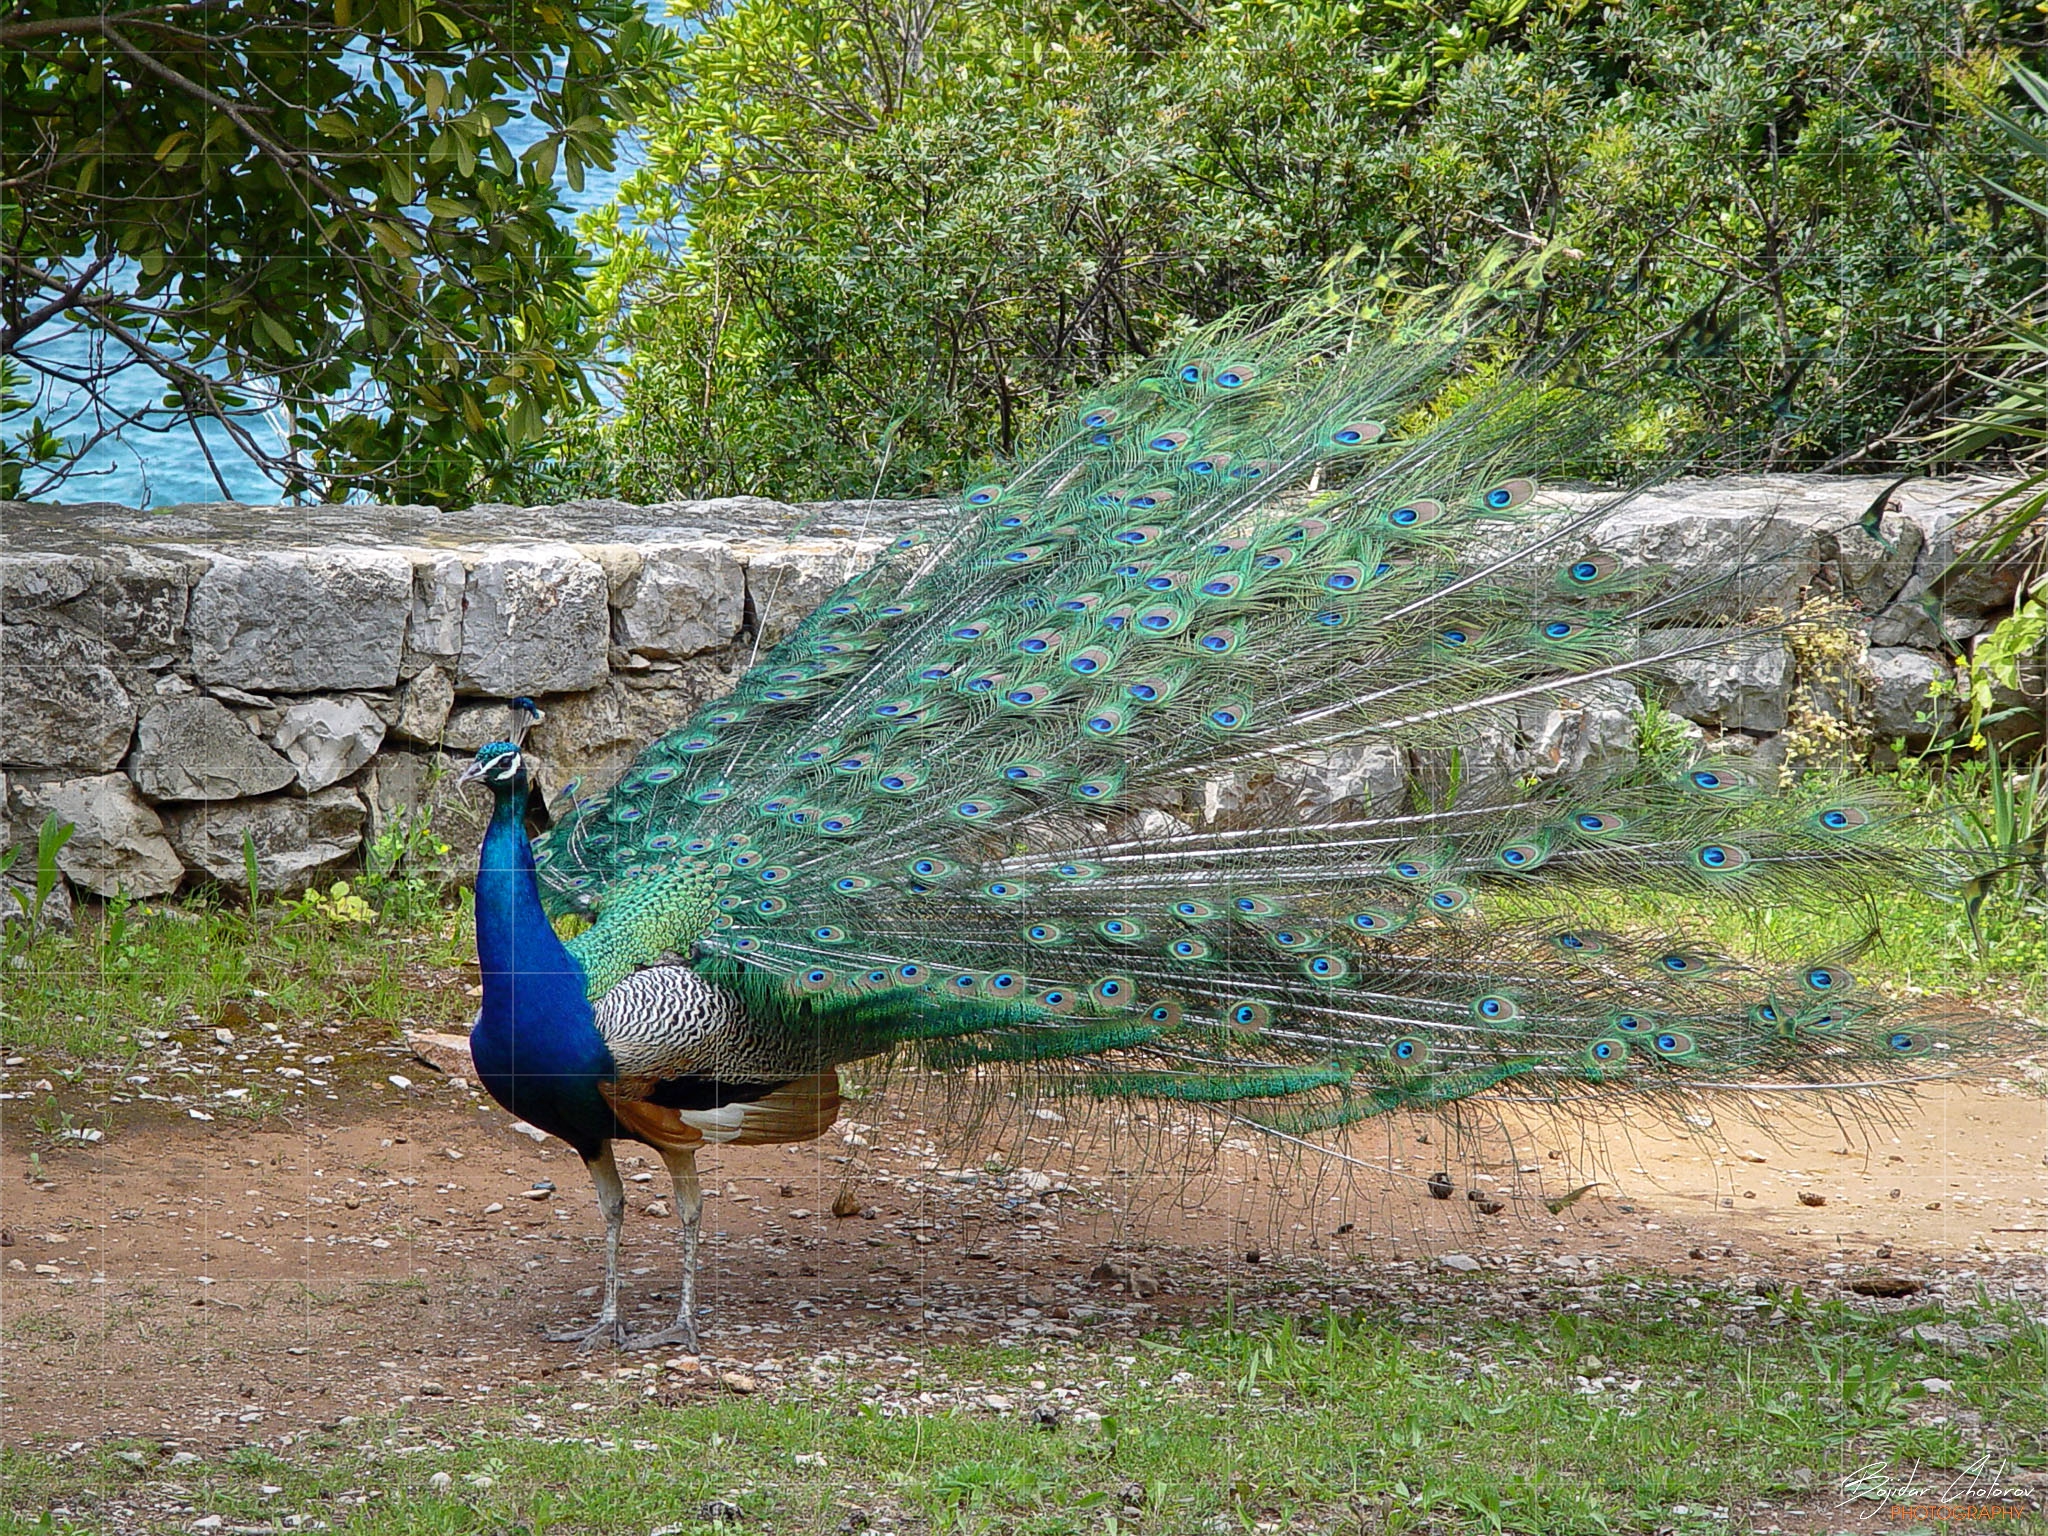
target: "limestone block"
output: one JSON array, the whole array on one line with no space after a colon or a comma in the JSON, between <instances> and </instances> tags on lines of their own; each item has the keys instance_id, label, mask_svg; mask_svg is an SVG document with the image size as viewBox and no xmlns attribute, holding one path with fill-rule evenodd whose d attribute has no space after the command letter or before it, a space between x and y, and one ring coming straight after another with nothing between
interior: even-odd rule
<instances>
[{"instance_id":1,"label":"limestone block","mask_svg":"<svg viewBox=\"0 0 2048 1536\"><path fill-rule=\"evenodd\" d=\"M610 625L607 581L600 566L562 545L530 545L498 549L478 561L471 571L465 597L461 659L456 680L458 690L506 697L593 689L606 678Z\"/></svg>"},{"instance_id":2,"label":"limestone block","mask_svg":"<svg viewBox=\"0 0 2048 1536\"><path fill-rule=\"evenodd\" d=\"M450 711L438 743L451 750L467 754L488 743L514 738L528 723L528 717L522 712L513 710L508 704L496 702L476 702L455 705ZM553 700L543 703L544 711L554 708Z\"/></svg>"},{"instance_id":3,"label":"limestone block","mask_svg":"<svg viewBox=\"0 0 2048 1536\"><path fill-rule=\"evenodd\" d=\"M440 666L430 666L410 679L402 691L399 711L391 733L399 739L431 745L438 742L447 723L454 696L452 681Z\"/></svg>"},{"instance_id":4,"label":"limestone block","mask_svg":"<svg viewBox=\"0 0 2048 1536\"><path fill-rule=\"evenodd\" d=\"M295 692L395 687L411 608L412 571L409 559L393 550L315 549L237 557L217 556L192 591L189 616L193 663L200 682Z\"/></svg>"},{"instance_id":5,"label":"limestone block","mask_svg":"<svg viewBox=\"0 0 2048 1536\"><path fill-rule=\"evenodd\" d=\"M1665 592L1698 591L1673 610L1672 618L1742 617L1759 608L1790 609L1820 568L1821 548L1818 534L1805 520L1775 512L1773 488L1733 479L1684 483L1659 494L1657 501L1636 501L1599 524L1590 542L1632 564L1668 567Z\"/></svg>"},{"instance_id":6,"label":"limestone block","mask_svg":"<svg viewBox=\"0 0 2048 1536\"><path fill-rule=\"evenodd\" d=\"M387 727L377 713L361 698L345 697L309 699L286 709L272 739L295 768L300 789L310 793L341 781L368 762L382 744Z\"/></svg>"},{"instance_id":7,"label":"limestone block","mask_svg":"<svg viewBox=\"0 0 2048 1536\"><path fill-rule=\"evenodd\" d=\"M609 682L604 687L575 694L551 696L541 701L547 718L532 729L523 746L546 802L573 780L594 788L611 783L631 760L639 745L620 708L618 684Z\"/></svg>"},{"instance_id":8,"label":"limestone block","mask_svg":"<svg viewBox=\"0 0 2048 1536\"><path fill-rule=\"evenodd\" d=\"M749 544L736 547L746 564L746 598L748 619L758 636L762 650L779 642L851 576L868 567L885 547L881 539L849 540L799 539L769 544Z\"/></svg>"},{"instance_id":9,"label":"limestone block","mask_svg":"<svg viewBox=\"0 0 2048 1536\"><path fill-rule=\"evenodd\" d=\"M46 814L73 825L74 833L57 856L58 867L73 884L103 898L124 892L133 898L169 895L179 883L185 871L158 815L141 797L125 774L110 773L22 787L16 793L30 823L39 823Z\"/></svg>"},{"instance_id":10,"label":"limestone block","mask_svg":"<svg viewBox=\"0 0 2048 1536\"><path fill-rule=\"evenodd\" d=\"M86 556L28 551L0 553L0 615L13 622L26 618L30 611L52 608L84 593L96 574L94 562Z\"/></svg>"},{"instance_id":11,"label":"limestone block","mask_svg":"<svg viewBox=\"0 0 2048 1536\"><path fill-rule=\"evenodd\" d=\"M1783 641L1774 635L1727 639L1717 630L1673 628L1654 632L1657 640L1673 652L1714 641L1713 648L1696 655L1674 655L1658 664L1655 672L1667 685L1666 708L1701 725L1765 734L1784 730L1793 678L1793 659Z\"/></svg>"},{"instance_id":12,"label":"limestone block","mask_svg":"<svg viewBox=\"0 0 2048 1536\"><path fill-rule=\"evenodd\" d=\"M65 604L62 611L75 628L97 635L132 663L144 665L183 655L190 590L205 568L205 562L197 557L175 558L132 546L113 544L103 550L93 584L81 595Z\"/></svg>"},{"instance_id":13,"label":"limestone block","mask_svg":"<svg viewBox=\"0 0 2048 1536\"><path fill-rule=\"evenodd\" d=\"M645 550L638 572L620 587L613 619L613 640L621 648L652 659L678 659L725 647L737 636L745 613L746 571L726 546L709 541L657 545Z\"/></svg>"},{"instance_id":14,"label":"limestone block","mask_svg":"<svg viewBox=\"0 0 2048 1536\"><path fill-rule=\"evenodd\" d=\"M138 724L135 745L126 770L145 795L156 801L223 801L269 793L293 782L293 766L268 748L232 711L211 696L195 694L170 696L151 703Z\"/></svg>"},{"instance_id":15,"label":"limestone block","mask_svg":"<svg viewBox=\"0 0 2048 1536\"><path fill-rule=\"evenodd\" d=\"M1263 767L1234 769L1202 784L1201 809L1203 820L1214 821L1221 817L1326 811L1339 805L1385 812L1400 806L1406 787L1406 755L1392 742L1378 738L1364 738L1325 750L1305 751Z\"/></svg>"},{"instance_id":16,"label":"limestone block","mask_svg":"<svg viewBox=\"0 0 2048 1536\"><path fill-rule=\"evenodd\" d=\"M637 749L682 726L698 708L729 693L737 683L738 673L722 669L710 661L701 660L657 666L647 671L624 674L617 681L616 699L627 737Z\"/></svg>"},{"instance_id":17,"label":"limestone block","mask_svg":"<svg viewBox=\"0 0 2048 1536\"><path fill-rule=\"evenodd\" d=\"M440 855L422 854L423 872L444 880L474 880L480 848L493 806L490 794L477 785L465 792L455 784L461 760L446 753L385 750L374 759L364 782L372 839L425 833L448 850Z\"/></svg>"},{"instance_id":18,"label":"limestone block","mask_svg":"<svg viewBox=\"0 0 2048 1536\"><path fill-rule=\"evenodd\" d=\"M1921 651L1902 648L1873 648L1865 657L1862 669L1865 718L1882 740L1898 737L1918 743L1949 727L1956 715L1956 700L1952 692L1938 698L1931 694L1936 684L1953 684L1953 674L1942 659Z\"/></svg>"},{"instance_id":19,"label":"limestone block","mask_svg":"<svg viewBox=\"0 0 2048 1536\"><path fill-rule=\"evenodd\" d=\"M365 806L352 790L334 786L305 797L285 795L168 810L164 823L167 835L187 864L233 889L245 888L244 833L248 833L256 855L259 890L261 894L292 896L340 871L362 844Z\"/></svg>"},{"instance_id":20,"label":"limestone block","mask_svg":"<svg viewBox=\"0 0 2048 1536\"><path fill-rule=\"evenodd\" d=\"M1639 718L1643 703L1634 688L1619 680L1601 680L1580 686L1540 706L1524 709L1519 724L1524 743L1519 754L1521 771L1539 778L1614 774L1632 767L1639 758Z\"/></svg>"},{"instance_id":21,"label":"limestone block","mask_svg":"<svg viewBox=\"0 0 2048 1536\"><path fill-rule=\"evenodd\" d=\"M18 767L106 771L116 768L127 751L135 720L135 706L110 665L116 658L103 640L54 625L12 623L0 628L0 761Z\"/></svg>"},{"instance_id":22,"label":"limestone block","mask_svg":"<svg viewBox=\"0 0 2048 1536\"><path fill-rule=\"evenodd\" d=\"M1518 721L1492 718L1475 721L1465 728L1465 739L1454 749L1442 747L1417 748L1410 751L1409 775L1428 804L1440 806L1464 806L1502 798L1510 791L1522 769L1522 748Z\"/></svg>"},{"instance_id":23,"label":"limestone block","mask_svg":"<svg viewBox=\"0 0 2048 1536\"><path fill-rule=\"evenodd\" d=\"M0 884L0 930L10 923L26 921L37 912L34 868L18 861ZM66 933L73 931L75 924L74 902L69 883L60 872L42 904L37 925L43 931Z\"/></svg>"},{"instance_id":24,"label":"limestone block","mask_svg":"<svg viewBox=\"0 0 2048 1536\"><path fill-rule=\"evenodd\" d=\"M452 666L462 652L463 604L468 572L459 556L444 552L423 552L413 556L410 618L406 641L407 650L416 656L444 661Z\"/></svg>"}]
</instances>

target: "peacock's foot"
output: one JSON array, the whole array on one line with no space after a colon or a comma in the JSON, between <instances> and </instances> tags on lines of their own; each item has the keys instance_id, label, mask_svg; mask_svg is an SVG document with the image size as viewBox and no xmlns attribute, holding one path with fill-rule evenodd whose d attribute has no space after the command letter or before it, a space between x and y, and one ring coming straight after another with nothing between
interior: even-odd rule
<instances>
[{"instance_id":1,"label":"peacock's foot","mask_svg":"<svg viewBox=\"0 0 2048 1536\"><path fill-rule=\"evenodd\" d=\"M628 1336L623 1320L616 1318L601 1318L596 1322L584 1327L571 1326L545 1331L543 1336L546 1341L554 1343L573 1343L586 1350L625 1347Z\"/></svg>"},{"instance_id":2,"label":"peacock's foot","mask_svg":"<svg viewBox=\"0 0 2048 1536\"><path fill-rule=\"evenodd\" d=\"M695 1322L684 1320L661 1330L631 1335L625 1338L621 1347L629 1351L638 1351L679 1345L688 1354L701 1354Z\"/></svg>"}]
</instances>

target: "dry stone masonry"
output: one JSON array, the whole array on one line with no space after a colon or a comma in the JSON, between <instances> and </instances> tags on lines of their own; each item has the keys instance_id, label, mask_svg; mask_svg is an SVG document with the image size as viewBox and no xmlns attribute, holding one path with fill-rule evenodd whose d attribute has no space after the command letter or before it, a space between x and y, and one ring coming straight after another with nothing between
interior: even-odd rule
<instances>
[{"instance_id":1,"label":"dry stone masonry","mask_svg":"<svg viewBox=\"0 0 2048 1536\"><path fill-rule=\"evenodd\" d=\"M366 842L429 820L456 874L473 858L483 807L450 791L461 756L506 732L510 697L535 696L548 714L528 742L547 786L607 783L645 741L679 723L904 527L953 515L943 502L787 504L732 498L646 507L597 500L550 507L182 506L147 513L110 505L0 504L0 839L29 839L46 813L76 826L59 862L71 885L96 896L160 897L193 880L243 886L247 839L263 890L290 895L359 863ZM1733 616L1824 600L1852 617L1861 653L1845 686L1816 691L1791 646L1775 638L1669 664L1653 691L1692 730L1728 749L1774 758L1817 693L1850 701L1858 727L1878 742L1921 742L1951 719L1952 662L2013 603L2013 584L1997 570L1946 583L1939 606L1920 600L1953 554L1957 524L1998 487L1980 478L1910 482L1894 492L1876 540L1857 525L1885 481L1784 476L1685 481L1643 497L1608 519L1592 543L1667 568L1669 642ZM1641 694L1612 681L1535 709L1458 757L1374 739L1273 772L1225 776L1184 813L1212 816L1349 801L1384 808L1402 803L1412 784L1482 786L1628 761L1637 749Z\"/></svg>"}]
</instances>

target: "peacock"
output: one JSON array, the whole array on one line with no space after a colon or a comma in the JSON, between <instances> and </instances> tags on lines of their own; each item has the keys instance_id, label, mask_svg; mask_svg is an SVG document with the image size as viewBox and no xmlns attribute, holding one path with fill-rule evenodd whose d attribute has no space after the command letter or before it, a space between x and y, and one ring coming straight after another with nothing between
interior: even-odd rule
<instances>
[{"instance_id":1,"label":"peacock","mask_svg":"<svg viewBox=\"0 0 2048 1536\"><path fill-rule=\"evenodd\" d=\"M486 745L464 772L496 797L475 888L484 1003L471 1040L480 1081L506 1109L570 1143L589 1165L607 1226L604 1296L595 1323L551 1338L697 1349L698 1149L810 1140L836 1121L842 1065L896 1051L935 1071L1024 1074L1042 1092L1179 1103L1297 1139L1377 1115L1512 1093L1578 1116L1622 1102L1679 1110L1703 1091L1870 1091L1951 1074L1993 1047L1990 1025L1856 985L1853 949L1737 961L1692 935L1599 924L1602 899L1622 890L1673 892L1707 904L1851 906L1906 881L1948 877L1905 810L1850 776L1769 774L1736 757L1698 754L1600 774L1562 762L1459 793L1458 754L1527 712L1740 639L1768 620L1702 626L1717 592L1596 547L1592 533L1630 493L1554 498L1538 482L1593 458L1617 422L1617 397L1565 368L1474 366L1466 321L1444 309L1366 321L1329 303L1199 329L1063 417L1036 448L966 488L949 523L911 529L602 794L566 785L531 842L532 769L517 740ZM628 1337L618 1307L619 1138L654 1148L673 1174L682 1245L681 1303L672 1327ZM1388 740L1453 768L1397 806L1353 798L1309 815L1205 805L1204 786Z\"/></svg>"}]
</instances>

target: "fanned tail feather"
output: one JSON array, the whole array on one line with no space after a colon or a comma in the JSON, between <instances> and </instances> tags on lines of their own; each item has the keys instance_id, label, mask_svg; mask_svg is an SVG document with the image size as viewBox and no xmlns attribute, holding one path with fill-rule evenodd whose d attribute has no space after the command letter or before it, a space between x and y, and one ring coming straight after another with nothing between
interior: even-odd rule
<instances>
[{"instance_id":1,"label":"fanned tail feather","mask_svg":"<svg viewBox=\"0 0 2048 1536\"><path fill-rule=\"evenodd\" d=\"M1448 750L1522 709L1716 648L1740 633L1688 620L1701 597L1590 543L1624 495L1545 499L1536 477L1572 463L1606 432L1612 402L1531 371L1443 412L1432 407L1460 352L1454 325L1440 312L1374 330L1343 314L1303 310L1264 330L1232 322L1190 337L1138 377L1083 404L1037 455L965 492L953 530L901 538L713 704L647 750L609 794L569 798L536 860L556 911L646 911L650 889L688 889L695 906L678 918L702 971L744 995L751 1019L844 1061L907 1045L935 1067L1007 1066L1096 1095L1228 1104L1292 1132L1463 1098L1498 1087L1647 1096L1764 1080L1822 1088L1935 1074L1994 1046L1982 1025L1902 1007L1857 984L1839 956L1755 969L1676 936L1615 935L1573 915L1598 893L1647 887L1714 902L1835 907L1941 871L1903 812L1854 783L1777 790L1735 764L1702 759L1672 775L1553 781L1451 809L1335 814L1306 824L1194 825L1178 816L1216 775L1377 737ZM632 957L623 922L598 949Z\"/></svg>"}]
</instances>

